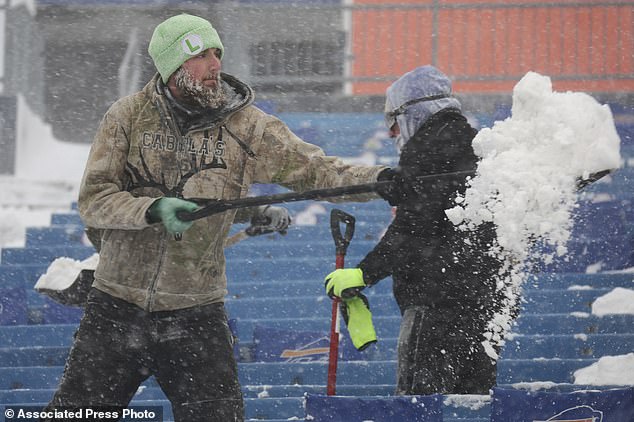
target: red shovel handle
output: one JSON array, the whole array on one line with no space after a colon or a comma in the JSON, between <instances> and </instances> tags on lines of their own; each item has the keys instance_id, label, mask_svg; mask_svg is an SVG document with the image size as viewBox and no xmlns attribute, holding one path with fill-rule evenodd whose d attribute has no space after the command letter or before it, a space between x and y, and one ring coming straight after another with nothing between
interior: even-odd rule
<instances>
[{"instance_id":1,"label":"red shovel handle","mask_svg":"<svg viewBox=\"0 0 634 422\"><path fill-rule=\"evenodd\" d=\"M329 359L327 381L327 395L332 396L336 394L336 379L338 359L339 331L340 333L339 308L340 298L335 298L332 302L332 314L330 336Z\"/></svg>"},{"instance_id":2,"label":"red shovel handle","mask_svg":"<svg viewBox=\"0 0 634 422\"><path fill-rule=\"evenodd\" d=\"M336 269L344 268L345 256L349 244L354 234L354 226L355 220L353 216L337 209L332 209L330 218L331 230L336 248ZM339 310L340 298L335 298L332 302L332 313L330 337L329 359L327 385L327 395L331 396L336 394L336 378L338 358L338 353L340 326ZM341 233L341 222L346 225L344 234Z\"/></svg>"}]
</instances>

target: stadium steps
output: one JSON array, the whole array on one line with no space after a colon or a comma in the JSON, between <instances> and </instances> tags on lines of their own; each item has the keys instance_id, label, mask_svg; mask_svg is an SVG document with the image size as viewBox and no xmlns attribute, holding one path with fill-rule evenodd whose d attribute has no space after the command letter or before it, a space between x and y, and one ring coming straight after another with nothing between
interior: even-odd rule
<instances>
[{"instance_id":1,"label":"stadium steps","mask_svg":"<svg viewBox=\"0 0 634 422\"><path fill-rule=\"evenodd\" d=\"M258 295L257 297L233 296L229 295L226 301L226 308L230 318L251 320L258 319L262 314L271 319L308 318L309 322L330 315L330 301L322 292L321 283L315 282L310 290L297 290L298 295L283 295L286 283L276 281L262 290L270 289L271 296ZM552 315L555 320L561 315L563 321L576 321L570 318L576 316L577 321L591 313L594 300L612 291L612 289L556 290L531 290L526 291L524 295L525 301L522 305L521 317L526 316L538 321L538 316ZM79 315L75 308L60 307L49 299L30 288L24 287L22 292L28 306L29 318L36 319L59 310L67 310L69 315ZM399 311L393 296L389 293L375 293L368 296L373 313L376 317L398 317ZM593 328L589 327L578 333L584 333ZM559 301L553 302L552 297L558 297ZM15 305L23 306L22 301ZM587 321L594 322L596 317ZM617 318L605 321L617 321ZM519 318L518 324L523 323Z\"/></svg>"},{"instance_id":2,"label":"stadium steps","mask_svg":"<svg viewBox=\"0 0 634 422\"><path fill-rule=\"evenodd\" d=\"M273 372L277 372L278 376L283 376L282 364L275 365L255 363L253 364L240 364L241 380L245 397L245 412L248 419L268 420L283 419L303 420L304 411L303 404L303 394L308 393L324 394L325 388L324 384L279 384L275 386L266 386L261 383L253 386L248 385L249 380L262 377L271 378ZM44 406L52 396L64 367L31 367L27 368L16 368L8 374L0 367L0 380L4 380L0 386L0 404L13 405ZM131 406L163 406L167 414L171 416L171 407L153 377L144 383L131 402ZM448 420L472 421L476 417L486 418L488 414L488 406L486 402L480 406L478 412L474 414L474 410L448 397L443 408ZM338 395L388 396L393 391L394 385L374 385L369 387L364 384L338 384ZM326 377L326 363L303 363L304 370L293 375L298 381ZM344 364L341 368L340 376L345 377L351 368ZM388 369L393 371L394 362L387 362ZM20 382L10 376L19 373ZM365 378L360 370L353 370ZM355 366L363 366L362 362L353 364Z\"/></svg>"},{"instance_id":3,"label":"stadium steps","mask_svg":"<svg viewBox=\"0 0 634 422\"><path fill-rule=\"evenodd\" d=\"M531 359L535 360L576 359L596 359L611 354L622 355L632 352L634 348L634 334L605 334L587 335L547 335L543 336L529 335L517 335L508 340L501 354L501 359L510 361ZM16 367L32 365L39 366L60 366L64 364L70 348L68 345L12 347L0 347L0 367ZM393 337L380 337L379 343L363 353L344 350L340 359L343 362L363 359L371 369L376 362L395 359L397 339ZM250 354L246 356L254 356L257 361L257 354ZM252 350L255 346L247 343Z\"/></svg>"}]
</instances>

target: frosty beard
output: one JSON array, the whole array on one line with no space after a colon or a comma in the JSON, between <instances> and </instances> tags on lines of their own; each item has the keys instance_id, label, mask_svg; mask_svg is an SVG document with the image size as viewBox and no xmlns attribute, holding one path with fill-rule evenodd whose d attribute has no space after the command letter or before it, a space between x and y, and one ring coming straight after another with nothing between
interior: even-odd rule
<instances>
[{"instance_id":1,"label":"frosty beard","mask_svg":"<svg viewBox=\"0 0 634 422\"><path fill-rule=\"evenodd\" d=\"M199 81L195 80L189 72L185 68L180 68L175 75L175 82L176 86L180 91L184 101L199 105L205 108L219 108L226 103L226 96L221 83L220 75L217 75L215 87L206 87Z\"/></svg>"}]
</instances>

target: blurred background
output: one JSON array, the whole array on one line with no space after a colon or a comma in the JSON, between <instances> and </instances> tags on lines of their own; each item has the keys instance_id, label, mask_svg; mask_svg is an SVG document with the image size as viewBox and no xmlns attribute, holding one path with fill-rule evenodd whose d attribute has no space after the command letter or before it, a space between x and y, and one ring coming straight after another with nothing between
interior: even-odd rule
<instances>
[{"instance_id":1,"label":"blurred background","mask_svg":"<svg viewBox=\"0 0 634 422\"><path fill-rule=\"evenodd\" d=\"M385 88L401 74L423 64L433 64L452 77L456 94L462 101L466 112L477 115L482 126L508 114L513 86L528 70L551 76L555 91L584 91L612 107L617 122L634 124L634 2L621 0L503 0L259 0L215 1L139 0L0 0L0 174L11 174L13 166L16 96L24 97L30 109L50 125L56 139L77 143L90 143L101 116L116 98L139 90L156 72L146 49L154 27L165 18L185 11L209 19L219 32L225 46L224 71L235 75L255 87L257 104L267 112L381 113Z\"/></svg>"}]
</instances>

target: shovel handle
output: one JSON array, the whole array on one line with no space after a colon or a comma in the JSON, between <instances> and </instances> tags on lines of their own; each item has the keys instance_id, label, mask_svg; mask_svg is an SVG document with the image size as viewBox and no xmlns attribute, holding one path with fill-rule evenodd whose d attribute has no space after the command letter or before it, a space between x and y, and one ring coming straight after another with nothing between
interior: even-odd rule
<instances>
[{"instance_id":1,"label":"shovel handle","mask_svg":"<svg viewBox=\"0 0 634 422\"><path fill-rule=\"evenodd\" d=\"M337 209L332 209L330 218L331 231L336 247L336 269L344 269L346 251L354 233L355 218L351 215ZM336 395L336 378L338 359L338 351L340 331L340 317L339 306L342 299L335 297L332 302L332 312L330 337L329 360L327 382L327 395L332 396ZM342 223L346 225L344 233L342 235L340 224Z\"/></svg>"}]
</instances>

